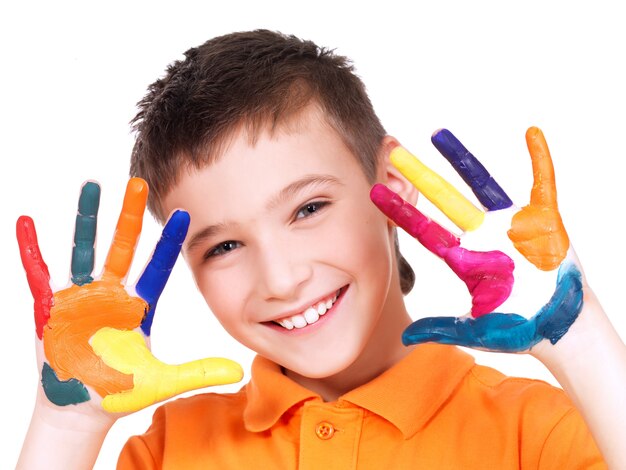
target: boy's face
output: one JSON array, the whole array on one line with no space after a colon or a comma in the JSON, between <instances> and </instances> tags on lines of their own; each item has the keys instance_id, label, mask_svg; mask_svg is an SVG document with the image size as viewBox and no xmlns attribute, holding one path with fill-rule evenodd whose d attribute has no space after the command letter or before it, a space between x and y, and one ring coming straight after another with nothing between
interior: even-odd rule
<instances>
[{"instance_id":1,"label":"boy's face","mask_svg":"<svg viewBox=\"0 0 626 470\"><path fill-rule=\"evenodd\" d=\"M191 224L183 251L200 291L214 314L232 336L247 347L297 373L312 378L327 377L345 369L362 353L371 337L375 335L385 308L392 272L393 241L387 220L369 200L370 185L358 163L335 131L322 120L315 108L309 108L289 131L279 130L272 136L263 132L253 146L245 133L237 134L226 151L216 163L184 174L163 203L167 212L180 207L191 213Z\"/></svg>"}]
</instances>

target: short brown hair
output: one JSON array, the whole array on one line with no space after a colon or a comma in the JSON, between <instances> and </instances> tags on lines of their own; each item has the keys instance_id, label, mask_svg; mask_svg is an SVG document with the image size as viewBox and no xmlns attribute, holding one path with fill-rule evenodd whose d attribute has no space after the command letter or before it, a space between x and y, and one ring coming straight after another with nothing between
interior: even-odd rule
<instances>
[{"instance_id":1,"label":"short brown hair","mask_svg":"<svg viewBox=\"0 0 626 470\"><path fill-rule=\"evenodd\" d=\"M132 152L130 174L146 179L150 188L148 209L162 223L167 215L162 212L161 201L176 183L183 168L201 168L215 160L226 141L243 125L254 139L264 125L273 130L312 102L320 106L326 118L356 158L370 182L375 180L381 143L386 133L374 111L362 81L357 77L349 60L309 41L267 30L257 30L219 36L185 52L185 58L174 62L167 68L165 76L150 85L147 95L138 103L139 111L131 123L136 134L136 141ZM403 292L408 292L414 283L414 274L397 249Z\"/></svg>"}]
</instances>

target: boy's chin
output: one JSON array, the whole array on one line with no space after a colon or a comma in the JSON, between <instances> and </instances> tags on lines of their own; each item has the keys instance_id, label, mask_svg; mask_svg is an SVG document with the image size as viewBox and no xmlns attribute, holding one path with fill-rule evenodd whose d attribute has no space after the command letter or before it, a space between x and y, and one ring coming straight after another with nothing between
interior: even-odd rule
<instances>
[{"instance_id":1,"label":"boy's chin","mask_svg":"<svg viewBox=\"0 0 626 470\"><path fill-rule=\"evenodd\" d=\"M340 353L336 352L326 351L322 354L312 354L301 360L296 362L288 361L288 364L282 364L283 368L288 376L299 376L304 378L321 380L332 378L350 370L358 356L358 352L353 352L350 355L345 349Z\"/></svg>"}]
</instances>

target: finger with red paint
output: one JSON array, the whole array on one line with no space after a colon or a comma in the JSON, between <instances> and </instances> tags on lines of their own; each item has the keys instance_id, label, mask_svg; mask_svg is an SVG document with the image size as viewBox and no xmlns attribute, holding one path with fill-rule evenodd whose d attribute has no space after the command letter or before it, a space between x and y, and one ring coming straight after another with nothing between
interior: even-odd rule
<instances>
[{"instance_id":1,"label":"finger with red paint","mask_svg":"<svg viewBox=\"0 0 626 470\"><path fill-rule=\"evenodd\" d=\"M52 289L50 285L50 274L41 254L38 242L34 221L28 216L21 216L18 220L16 226L16 232L22 264L25 270L29 286L34 302L34 314L37 337L41 340L43 332L43 328L47 323L49 316L53 298Z\"/></svg>"},{"instance_id":2,"label":"finger with red paint","mask_svg":"<svg viewBox=\"0 0 626 470\"><path fill-rule=\"evenodd\" d=\"M552 163L541 131L532 127L526 135L533 166L534 182L530 205L520 210L514 206L506 194L480 162L446 129L438 131L432 137L433 144L451 164L470 188L484 208L484 212L477 208L449 183L401 148L392 150L391 160L412 183L465 233L458 237L442 227L385 187L376 184L371 193L372 201L390 218L414 237L431 252L442 258L466 285L472 298L472 307L466 316L424 318L411 325L404 333L403 340L407 345L431 341L483 349L512 352L526 351L545 338L554 344L565 334L582 309L582 288L584 281L582 271L570 246L558 212Z\"/></svg>"}]
</instances>

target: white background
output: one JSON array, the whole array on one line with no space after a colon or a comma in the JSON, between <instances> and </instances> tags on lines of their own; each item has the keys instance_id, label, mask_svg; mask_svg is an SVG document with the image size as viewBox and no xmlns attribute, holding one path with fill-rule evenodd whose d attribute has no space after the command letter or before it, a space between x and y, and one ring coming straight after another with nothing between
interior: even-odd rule
<instances>
[{"instance_id":1,"label":"white background","mask_svg":"<svg viewBox=\"0 0 626 470\"><path fill-rule=\"evenodd\" d=\"M102 185L97 265L100 270L112 234L127 177L129 155L133 142L128 123L146 89L181 52L216 35L239 30L269 28L307 38L352 58L386 128L426 163L456 184L459 180L429 142L430 134L439 127L449 127L482 161L519 205L526 204L532 176L523 138L526 128L535 124L545 131L555 162L561 211L589 280L623 339L626 335L622 283L625 261L622 223L626 117L625 67L626 30L618 1L571 2L462 2L436 1L403 3L386 0L369 6L363 2L176 2L104 2L98 7L78 2L22 2L0 7L0 133L2 219L0 233L1 288L0 343L2 425L0 429L0 468L13 468L29 421L38 375L35 366L32 303L15 242L14 225L19 214L30 214L37 223L41 248L56 283L62 286L67 280L78 188L85 179L97 179ZM167 363L218 355L234 358L248 368L253 355L230 339L212 317L194 287L185 265L178 264L159 304L152 338L154 353ZM412 240L402 237L403 250L418 273L418 286L407 300L414 317L462 313L467 309L467 294L446 267ZM149 424L154 406L116 424L107 439L96 468L111 468L127 436L142 432ZM479 360L509 373L554 381L540 364L530 357L479 353ZM148 216L130 279L139 274L159 234L158 225ZM237 390L237 385L216 390Z\"/></svg>"}]
</instances>

